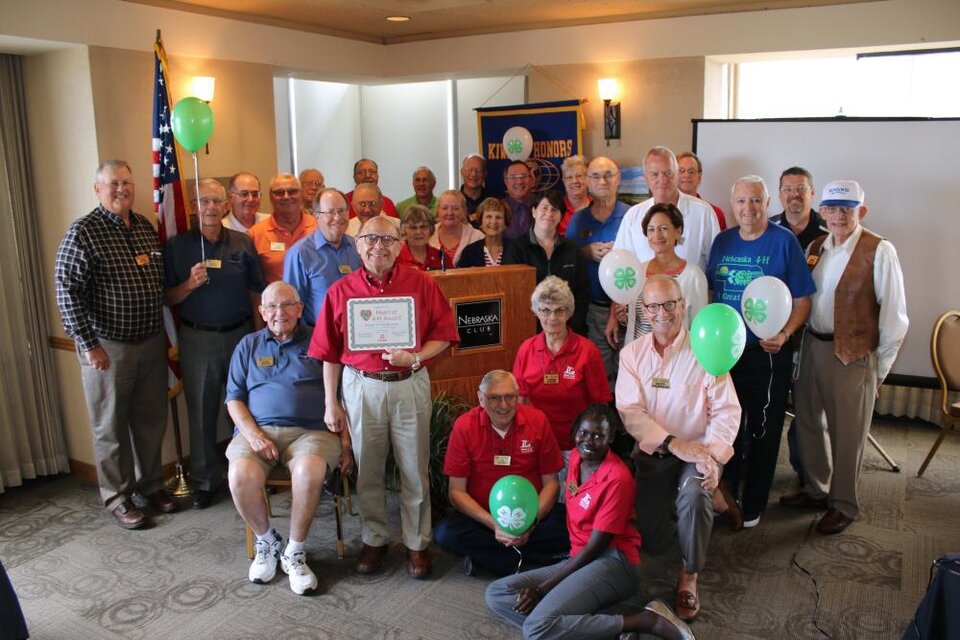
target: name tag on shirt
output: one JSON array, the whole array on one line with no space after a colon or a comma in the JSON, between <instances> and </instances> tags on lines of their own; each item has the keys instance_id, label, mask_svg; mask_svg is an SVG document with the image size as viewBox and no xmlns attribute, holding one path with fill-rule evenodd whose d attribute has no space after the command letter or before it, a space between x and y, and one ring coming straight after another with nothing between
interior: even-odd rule
<instances>
[{"instance_id":1,"label":"name tag on shirt","mask_svg":"<svg viewBox=\"0 0 960 640\"><path fill-rule=\"evenodd\" d=\"M352 272L352 269L350 265L340 265L339 268L339 273L342 274L348 274Z\"/></svg>"},{"instance_id":2,"label":"name tag on shirt","mask_svg":"<svg viewBox=\"0 0 960 640\"><path fill-rule=\"evenodd\" d=\"M210 269L221 269L222 265L222 261L219 259L207 259L205 262L205 266Z\"/></svg>"},{"instance_id":3,"label":"name tag on shirt","mask_svg":"<svg viewBox=\"0 0 960 640\"><path fill-rule=\"evenodd\" d=\"M507 455L494 455L494 466L509 466L511 462L511 456Z\"/></svg>"},{"instance_id":4,"label":"name tag on shirt","mask_svg":"<svg viewBox=\"0 0 960 640\"><path fill-rule=\"evenodd\" d=\"M138 266L144 266L150 263L150 258L148 254L144 253L145 254L140 254L135 257L135 261Z\"/></svg>"},{"instance_id":5,"label":"name tag on shirt","mask_svg":"<svg viewBox=\"0 0 960 640\"><path fill-rule=\"evenodd\" d=\"M258 367L269 367L274 365L274 358L271 356L261 357L257 358L256 363Z\"/></svg>"},{"instance_id":6,"label":"name tag on shirt","mask_svg":"<svg viewBox=\"0 0 960 640\"><path fill-rule=\"evenodd\" d=\"M652 387L657 388L670 389L670 382L668 378L654 377L652 380Z\"/></svg>"},{"instance_id":7,"label":"name tag on shirt","mask_svg":"<svg viewBox=\"0 0 960 640\"><path fill-rule=\"evenodd\" d=\"M286 250L285 243L283 242L270 242L270 250L276 252L282 252Z\"/></svg>"},{"instance_id":8,"label":"name tag on shirt","mask_svg":"<svg viewBox=\"0 0 960 640\"><path fill-rule=\"evenodd\" d=\"M820 258L819 254L812 254L808 256L806 261L808 266L812 268L816 266Z\"/></svg>"},{"instance_id":9,"label":"name tag on shirt","mask_svg":"<svg viewBox=\"0 0 960 640\"><path fill-rule=\"evenodd\" d=\"M543 379L543 383L546 385L554 385L559 383L559 375L555 373L547 373L549 374L544 374Z\"/></svg>"}]
</instances>

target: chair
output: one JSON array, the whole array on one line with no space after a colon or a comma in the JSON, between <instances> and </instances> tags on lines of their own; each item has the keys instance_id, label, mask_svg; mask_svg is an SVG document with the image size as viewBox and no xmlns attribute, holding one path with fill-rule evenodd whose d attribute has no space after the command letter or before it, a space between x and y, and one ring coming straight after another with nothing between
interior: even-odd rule
<instances>
[{"instance_id":1,"label":"chair","mask_svg":"<svg viewBox=\"0 0 960 640\"><path fill-rule=\"evenodd\" d=\"M952 427L960 421L960 402L949 403L949 392L960 391L960 311L954 310L944 313L935 323L931 338L931 355L935 371L940 383L941 397L940 410L943 424L940 433L919 469L917 476L922 476L930 462L948 433L957 433Z\"/></svg>"},{"instance_id":2,"label":"chair","mask_svg":"<svg viewBox=\"0 0 960 640\"><path fill-rule=\"evenodd\" d=\"M345 549L343 531L343 514L355 515L352 506L349 477L342 474L339 469L334 469L326 486L330 488L334 495L337 532L337 553L339 559L344 559ZM283 466L276 466L266 480L263 495L267 508L268 516L272 518L273 514L267 488L280 489L290 488L292 484L288 469ZM248 558L252 560L255 554L254 547L254 534L250 526L245 525L247 552Z\"/></svg>"}]
</instances>

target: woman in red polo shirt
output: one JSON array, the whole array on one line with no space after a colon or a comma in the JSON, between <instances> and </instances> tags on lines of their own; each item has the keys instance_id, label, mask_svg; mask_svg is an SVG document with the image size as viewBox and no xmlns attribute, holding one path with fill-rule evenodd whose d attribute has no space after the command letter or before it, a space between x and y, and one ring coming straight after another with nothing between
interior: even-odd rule
<instances>
[{"instance_id":1,"label":"woman in red polo shirt","mask_svg":"<svg viewBox=\"0 0 960 640\"><path fill-rule=\"evenodd\" d=\"M534 290L531 297L531 309L538 317L543 330L535 336L524 341L518 349L513 368L513 373L518 383L521 399L544 412L548 418L565 460L574 446L570 427L577 415L591 404L610 402L612 396L599 349L589 340L569 329L567 324L574 311L574 297L567 282L556 276L547 276Z\"/></svg>"},{"instance_id":2,"label":"woman in red polo shirt","mask_svg":"<svg viewBox=\"0 0 960 640\"><path fill-rule=\"evenodd\" d=\"M567 525L571 542L570 557L560 563L496 580L486 590L486 601L491 611L509 623L522 628L524 638L614 638L624 632L642 632L669 639L694 639L690 630L661 599L650 602L642 612L625 615L595 613L634 595L639 585L640 536L632 522L637 485L626 466L610 449L614 434L622 427L617 411L606 404L593 404L578 416L572 430L577 449L571 454L569 476L562 490L567 496Z\"/></svg>"},{"instance_id":3,"label":"woman in red polo shirt","mask_svg":"<svg viewBox=\"0 0 960 640\"><path fill-rule=\"evenodd\" d=\"M429 245L428 241L435 231L435 220L433 215L427 207L415 204L406 208L404 218L400 226L405 240L395 263L423 270L438 270L442 268L440 250Z\"/></svg>"}]
</instances>

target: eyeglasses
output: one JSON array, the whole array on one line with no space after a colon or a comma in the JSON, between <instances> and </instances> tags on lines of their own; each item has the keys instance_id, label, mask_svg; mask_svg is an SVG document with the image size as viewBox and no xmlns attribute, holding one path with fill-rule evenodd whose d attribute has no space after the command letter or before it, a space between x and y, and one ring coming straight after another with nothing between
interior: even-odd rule
<instances>
[{"instance_id":1,"label":"eyeglasses","mask_svg":"<svg viewBox=\"0 0 960 640\"><path fill-rule=\"evenodd\" d=\"M230 193L242 199L255 198L253 199L260 198L262 192L258 190L245 190L239 191L231 190Z\"/></svg>"},{"instance_id":2,"label":"eyeglasses","mask_svg":"<svg viewBox=\"0 0 960 640\"><path fill-rule=\"evenodd\" d=\"M135 181L131 180L113 180L109 181L100 181L100 184L107 186L115 190L119 188L129 188L135 186Z\"/></svg>"},{"instance_id":3,"label":"eyeglasses","mask_svg":"<svg viewBox=\"0 0 960 640\"><path fill-rule=\"evenodd\" d=\"M354 201L359 207L368 208L378 207L378 201Z\"/></svg>"},{"instance_id":4,"label":"eyeglasses","mask_svg":"<svg viewBox=\"0 0 960 640\"><path fill-rule=\"evenodd\" d=\"M506 178L507 181L517 182L529 179L530 176L526 174L515 174L511 175L507 175Z\"/></svg>"},{"instance_id":5,"label":"eyeglasses","mask_svg":"<svg viewBox=\"0 0 960 640\"><path fill-rule=\"evenodd\" d=\"M400 241L400 238L390 235L368 234L357 237L358 240L362 240L370 246L375 246L378 242L386 248L390 248L396 243Z\"/></svg>"},{"instance_id":6,"label":"eyeglasses","mask_svg":"<svg viewBox=\"0 0 960 640\"><path fill-rule=\"evenodd\" d=\"M202 197L198 200L201 207L216 206L221 206L225 203L225 199L219 198L212 198Z\"/></svg>"},{"instance_id":7,"label":"eyeglasses","mask_svg":"<svg viewBox=\"0 0 960 640\"><path fill-rule=\"evenodd\" d=\"M607 171L602 173L595 172L587 173L587 178L593 181L598 181L602 180L611 181L621 173L618 171Z\"/></svg>"},{"instance_id":8,"label":"eyeglasses","mask_svg":"<svg viewBox=\"0 0 960 640\"><path fill-rule=\"evenodd\" d=\"M548 317L552 315L559 316L566 316L569 310L565 307L558 307L554 308L544 307L539 307L537 311L539 315L543 316Z\"/></svg>"},{"instance_id":9,"label":"eyeglasses","mask_svg":"<svg viewBox=\"0 0 960 640\"><path fill-rule=\"evenodd\" d=\"M784 185L779 188L780 193L790 194L795 193L799 195L803 195L811 191L810 187L807 185Z\"/></svg>"},{"instance_id":10,"label":"eyeglasses","mask_svg":"<svg viewBox=\"0 0 960 640\"><path fill-rule=\"evenodd\" d=\"M674 177L675 172L671 170L661 171L654 170L645 173L647 178L655 180L662 176L668 179Z\"/></svg>"},{"instance_id":11,"label":"eyeglasses","mask_svg":"<svg viewBox=\"0 0 960 640\"><path fill-rule=\"evenodd\" d=\"M313 187L320 188L324 186L324 182L317 180L307 180L301 182L301 186L306 187Z\"/></svg>"},{"instance_id":12,"label":"eyeglasses","mask_svg":"<svg viewBox=\"0 0 960 640\"><path fill-rule=\"evenodd\" d=\"M668 312L674 311L677 305L683 298L678 298L678 299L666 301L662 303L643 304L643 306L650 315L655 315L660 312L661 307Z\"/></svg>"},{"instance_id":13,"label":"eyeglasses","mask_svg":"<svg viewBox=\"0 0 960 640\"><path fill-rule=\"evenodd\" d=\"M301 189L297 187L293 187L289 188L282 188L272 189L271 194L278 197L293 196L298 195L301 191Z\"/></svg>"},{"instance_id":14,"label":"eyeglasses","mask_svg":"<svg viewBox=\"0 0 960 640\"><path fill-rule=\"evenodd\" d=\"M513 404L517 402L519 397L518 393L513 393L493 395L489 395L481 391L480 393L490 402L493 404L500 404L504 403L509 404Z\"/></svg>"},{"instance_id":15,"label":"eyeglasses","mask_svg":"<svg viewBox=\"0 0 960 640\"><path fill-rule=\"evenodd\" d=\"M678 169L678 173L681 175L687 174L692 175L700 173L700 171L696 168L684 168L682 167Z\"/></svg>"},{"instance_id":16,"label":"eyeglasses","mask_svg":"<svg viewBox=\"0 0 960 640\"><path fill-rule=\"evenodd\" d=\"M315 209L314 213L318 215L324 215L332 217L337 216L345 217L348 213L348 209L344 207L340 207L324 211L324 210Z\"/></svg>"},{"instance_id":17,"label":"eyeglasses","mask_svg":"<svg viewBox=\"0 0 960 640\"><path fill-rule=\"evenodd\" d=\"M283 310L286 311L303 303L294 301L293 301L278 303L273 303L261 305L263 309L270 313L274 313L279 310Z\"/></svg>"},{"instance_id":18,"label":"eyeglasses","mask_svg":"<svg viewBox=\"0 0 960 640\"><path fill-rule=\"evenodd\" d=\"M852 216L857 212L857 207L836 206L828 205L826 206L821 206L818 212L822 215L829 215Z\"/></svg>"},{"instance_id":19,"label":"eyeglasses","mask_svg":"<svg viewBox=\"0 0 960 640\"><path fill-rule=\"evenodd\" d=\"M404 225L404 230L412 230L410 231L429 229L429 224L424 222L418 223L408 223Z\"/></svg>"}]
</instances>

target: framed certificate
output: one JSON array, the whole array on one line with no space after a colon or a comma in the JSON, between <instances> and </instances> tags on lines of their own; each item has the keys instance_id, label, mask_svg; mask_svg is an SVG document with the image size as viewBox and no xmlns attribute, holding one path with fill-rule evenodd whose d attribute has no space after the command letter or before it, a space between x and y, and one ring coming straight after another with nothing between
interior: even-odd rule
<instances>
[{"instance_id":1,"label":"framed certificate","mask_svg":"<svg viewBox=\"0 0 960 640\"><path fill-rule=\"evenodd\" d=\"M391 297L352 298L347 301L347 347L353 351L379 351L387 348L408 349L415 349L417 345L415 308L413 296Z\"/></svg>"}]
</instances>

